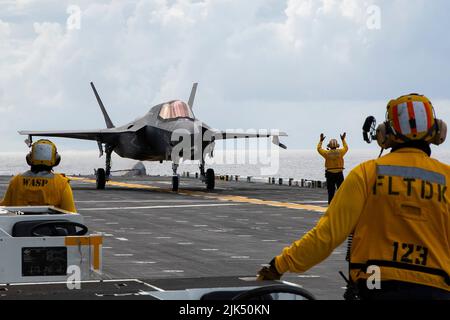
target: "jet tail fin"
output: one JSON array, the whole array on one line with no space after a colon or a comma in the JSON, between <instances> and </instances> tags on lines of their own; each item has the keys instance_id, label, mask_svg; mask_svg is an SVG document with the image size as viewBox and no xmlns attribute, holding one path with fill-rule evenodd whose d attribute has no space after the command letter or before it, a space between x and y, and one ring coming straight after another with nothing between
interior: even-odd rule
<instances>
[{"instance_id":1,"label":"jet tail fin","mask_svg":"<svg viewBox=\"0 0 450 320\"><path fill-rule=\"evenodd\" d=\"M115 127L110 118L107 112L99 95L92 81L90 84L93 90L104 117L107 128L113 128Z\"/></svg>"},{"instance_id":2,"label":"jet tail fin","mask_svg":"<svg viewBox=\"0 0 450 320\"><path fill-rule=\"evenodd\" d=\"M199 83L194 83L192 88L188 102L188 104L192 110L194 102L197 88L198 84Z\"/></svg>"}]
</instances>

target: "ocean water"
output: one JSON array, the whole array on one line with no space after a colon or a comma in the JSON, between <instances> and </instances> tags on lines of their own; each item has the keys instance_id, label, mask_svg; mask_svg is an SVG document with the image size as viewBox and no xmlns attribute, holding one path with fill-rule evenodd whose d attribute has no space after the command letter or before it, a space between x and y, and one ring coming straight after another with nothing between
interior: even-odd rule
<instances>
[{"instance_id":1,"label":"ocean water","mask_svg":"<svg viewBox=\"0 0 450 320\"><path fill-rule=\"evenodd\" d=\"M243 150L231 151L215 151L214 159L207 159L207 168L212 167L218 175L233 175L258 177L262 179L269 177L318 180L324 180L324 159L314 150L281 150L270 155L267 151ZM97 151L61 151L62 162L54 171L70 174L93 174L95 168L104 167L104 157L99 158ZM13 175L28 170L24 153L13 152L0 153L0 175ZM369 150L350 150L345 157L345 168L347 173L354 167L364 161L378 157L379 149L374 148ZM172 175L172 162L144 162L148 175ZM131 169L137 160L125 159L113 154L112 162L113 170L122 170ZM186 161L179 166L178 173L188 172L192 174L199 171L198 164ZM433 152L433 157L445 163L450 163L450 150L440 150L436 148ZM121 171L112 173L117 176L125 173Z\"/></svg>"}]
</instances>

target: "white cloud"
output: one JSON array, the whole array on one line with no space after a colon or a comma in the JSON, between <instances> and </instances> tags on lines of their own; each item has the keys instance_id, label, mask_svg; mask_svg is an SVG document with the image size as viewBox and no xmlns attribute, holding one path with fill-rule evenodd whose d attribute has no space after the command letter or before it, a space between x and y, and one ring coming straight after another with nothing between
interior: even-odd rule
<instances>
[{"instance_id":1,"label":"white cloud","mask_svg":"<svg viewBox=\"0 0 450 320\"><path fill-rule=\"evenodd\" d=\"M362 12L366 11L364 10L366 6L363 2L355 0L343 0L340 5L340 9L343 16L348 18L351 19L359 20L360 21L362 16L363 16Z\"/></svg>"},{"instance_id":2,"label":"white cloud","mask_svg":"<svg viewBox=\"0 0 450 320\"><path fill-rule=\"evenodd\" d=\"M368 109L363 107L358 111L358 101L365 101L383 115L385 103L389 98L413 91L425 92L432 99L448 100L450 64L447 55L450 49L450 41L445 33L450 26L445 14L450 6L446 1L426 2L422 0L409 1L303 0L257 0L253 1L213 0L196 1L180 0L118 0L88 1L27 0L20 2L7 2L0 4L0 111L15 105L15 112L2 112L0 133L9 141L7 145L12 150L21 138L14 133L19 129L85 129L103 126L102 119L88 83L94 81L115 123L123 123L144 114L151 105L166 99L178 98L187 99L192 82L200 81L195 108L196 115L215 127L271 127L275 125L284 130L289 127L291 147L312 147L319 131L340 126L357 133ZM66 30L67 8L69 4L78 5L82 11L81 30ZM380 6L382 17L381 30L366 29L367 7L373 4ZM308 130L296 128L303 121ZM337 114L341 123L336 124Z\"/></svg>"},{"instance_id":3,"label":"white cloud","mask_svg":"<svg viewBox=\"0 0 450 320\"><path fill-rule=\"evenodd\" d=\"M9 23L3 22L0 18L0 38L9 36L11 31L10 28Z\"/></svg>"}]
</instances>

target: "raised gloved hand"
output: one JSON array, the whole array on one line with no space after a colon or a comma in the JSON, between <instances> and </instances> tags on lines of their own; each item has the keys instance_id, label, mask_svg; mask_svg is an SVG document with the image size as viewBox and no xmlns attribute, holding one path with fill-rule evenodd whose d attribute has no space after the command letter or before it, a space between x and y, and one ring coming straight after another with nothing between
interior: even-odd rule
<instances>
[{"instance_id":1,"label":"raised gloved hand","mask_svg":"<svg viewBox=\"0 0 450 320\"><path fill-rule=\"evenodd\" d=\"M320 140L322 143L325 139L326 138L322 132L320 136Z\"/></svg>"},{"instance_id":2,"label":"raised gloved hand","mask_svg":"<svg viewBox=\"0 0 450 320\"><path fill-rule=\"evenodd\" d=\"M275 266L275 259L276 258L272 259L269 265L270 266L265 266L260 270L258 272L257 276L257 280L280 280L282 274L279 273Z\"/></svg>"},{"instance_id":3,"label":"raised gloved hand","mask_svg":"<svg viewBox=\"0 0 450 320\"><path fill-rule=\"evenodd\" d=\"M345 132L340 136L342 141L343 140L346 138L346 132Z\"/></svg>"}]
</instances>

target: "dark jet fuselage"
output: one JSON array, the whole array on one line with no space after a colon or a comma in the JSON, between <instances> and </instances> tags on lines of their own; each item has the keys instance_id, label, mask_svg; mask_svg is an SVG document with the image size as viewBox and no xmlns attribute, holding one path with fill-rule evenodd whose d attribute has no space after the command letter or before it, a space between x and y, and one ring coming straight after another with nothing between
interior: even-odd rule
<instances>
[{"instance_id":1,"label":"dark jet fuselage","mask_svg":"<svg viewBox=\"0 0 450 320\"><path fill-rule=\"evenodd\" d=\"M114 139L106 142L114 147L113 151L122 157L138 160L158 161L171 160L172 149L176 145L177 141L172 141L172 134L176 131L184 134L184 139L189 139L193 142L196 138L195 134L210 128L194 118L185 117L181 117L173 119L162 119L159 115L161 108L164 104L160 104L155 106L144 116L123 126L116 128L119 130L129 130L136 126L141 128L135 132L129 132L125 134L121 134L118 141ZM194 148L191 155L183 155L185 159L196 160L201 160L195 156ZM202 142L202 149L203 149L211 142Z\"/></svg>"}]
</instances>

